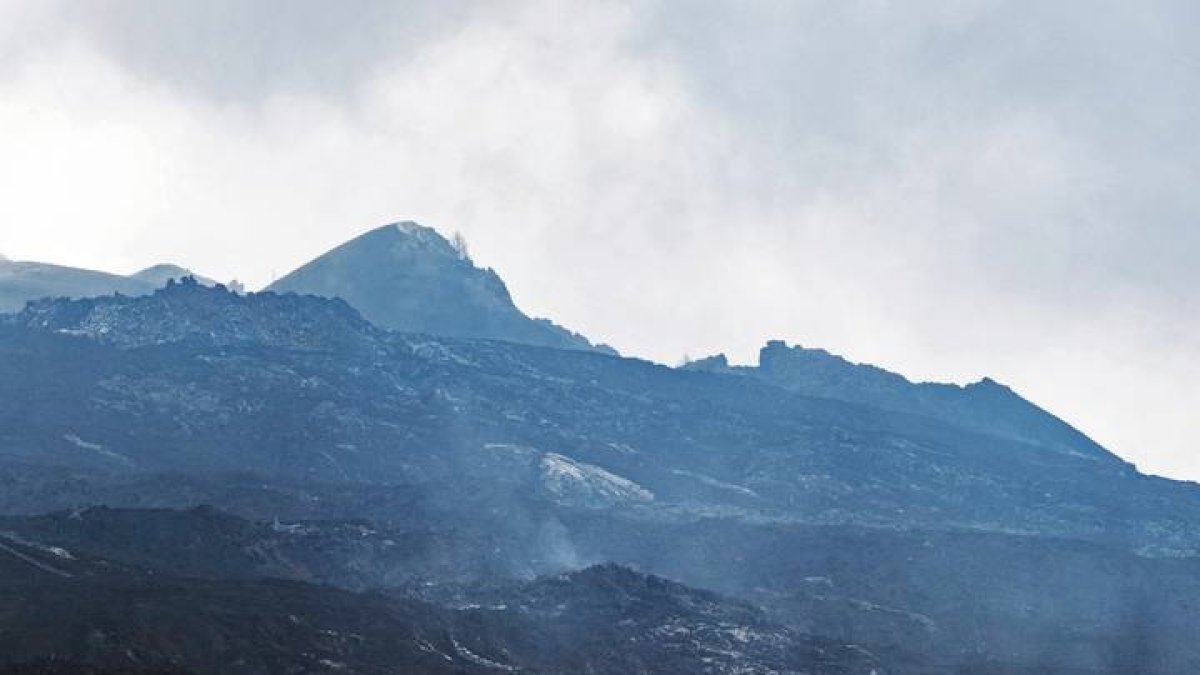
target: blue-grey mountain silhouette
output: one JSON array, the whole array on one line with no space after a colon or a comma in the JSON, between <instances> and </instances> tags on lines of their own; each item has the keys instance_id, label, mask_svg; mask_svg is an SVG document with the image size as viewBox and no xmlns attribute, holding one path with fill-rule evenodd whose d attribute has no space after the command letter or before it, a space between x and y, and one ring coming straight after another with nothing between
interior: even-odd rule
<instances>
[{"instance_id":1,"label":"blue-grey mountain silhouette","mask_svg":"<svg viewBox=\"0 0 1200 675\"><path fill-rule=\"evenodd\" d=\"M454 337L488 338L541 346L611 352L609 348L594 346L585 338L543 319L530 319L515 306L505 284L493 270L476 268L464 248L455 246L433 229L409 221L379 227L327 252L268 286L267 291L309 294L345 300L375 324L389 329Z\"/></svg>"},{"instance_id":2,"label":"blue-grey mountain silhouette","mask_svg":"<svg viewBox=\"0 0 1200 675\"><path fill-rule=\"evenodd\" d=\"M20 310L29 301L56 297L81 298L112 294L139 295L151 293L165 284L168 279L192 276L202 283L213 284L211 280L196 276L190 271L176 265L168 264L156 265L128 276L38 262L14 261L0 256L0 313Z\"/></svg>"}]
</instances>

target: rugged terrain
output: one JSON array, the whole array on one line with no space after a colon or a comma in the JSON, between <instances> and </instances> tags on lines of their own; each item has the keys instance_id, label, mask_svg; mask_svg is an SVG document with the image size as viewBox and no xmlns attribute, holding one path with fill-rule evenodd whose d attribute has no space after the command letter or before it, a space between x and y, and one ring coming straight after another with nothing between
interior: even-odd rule
<instances>
[{"instance_id":1,"label":"rugged terrain","mask_svg":"<svg viewBox=\"0 0 1200 675\"><path fill-rule=\"evenodd\" d=\"M755 368L732 368L718 357L675 369L582 348L557 349L508 341L388 331L362 317L349 300L271 293L244 295L186 280L145 296L40 301L0 320L0 511L11 611L0 615L0 635L39 634L6 659L27 668L145 667L204 672L318 672L323 667L368 673L388 662L421 673L444 667L537 672L1056 673L1191 673L1200 669L1200 608L1193 602L1200 579L1200 491L1193 485L1145 476L1064 422L989 379L966 387L920 384L822 352L769 343ZM351 642L324 643L314 630L364 636L370 648ZM86 596L96 609L60 617ZM172 633L160 633L147 617L163 617ZM460 258L456 274L472 276L475 268ZM224 661L205 660L215 643ZM73 634L38 630L68 624Z\"/></svg>"}]
</instances>

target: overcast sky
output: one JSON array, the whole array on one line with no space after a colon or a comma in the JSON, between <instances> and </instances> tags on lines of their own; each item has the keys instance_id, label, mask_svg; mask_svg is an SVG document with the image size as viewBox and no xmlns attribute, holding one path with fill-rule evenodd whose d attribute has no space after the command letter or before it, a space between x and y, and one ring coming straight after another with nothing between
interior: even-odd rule
<instances>
[{"instance_id":1,"label":"overcast sky","mask_svg":"<svg viewBox=\"0 0 1200 675\"><path fill-rule=\"evenodd\" d=\"M164 260L257 288L338 242L383 223L409 218L468 238L477 262L497 269L527 313L548 317L630 354L669 363L717 352L751 363L768 337L824 348L923 380L969 382L989 374L1062 416L1146 471L1200 480L1200 53L1200 4L1190 1L732 2L413 2L0 0L0 254L125 273Z\"/></svg>"}]
</instances>

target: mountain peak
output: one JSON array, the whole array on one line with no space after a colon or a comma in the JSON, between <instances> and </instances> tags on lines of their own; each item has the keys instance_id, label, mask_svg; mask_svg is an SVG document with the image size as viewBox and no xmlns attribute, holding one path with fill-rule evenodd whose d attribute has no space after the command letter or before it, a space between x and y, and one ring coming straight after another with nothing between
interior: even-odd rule
<instances>
[{"instance_id":1,"label":"mountain peak","mask_svg":"<svg viewBox=\"0 0 1200 675\"><path fill-rule=\"evenodd\" d=\"M406 220L392 223L372 229L357 237L348 241L345 245L370 242L377 243L381 241L402 242L409 244L423 244L439 252L454 252L451 243L433 228L415 222Z\"/></svg>"},{"instance_id":2,"label":"mountain peak","mask_svg":"<svg viewBox=\"0 0 1200 675\"><path fill-rule=\"evenodd\" d=\"M152 285L156 288L160 288L172 280L180 280L189 277L202 284L209 286L217 285L216 281L196 274L190 270L175 264L167 263L160 263L146 268L128 276L131 278L146 282Z\"/></svg>"},{"instance_id":3,"label":"mountain peak","mask_svg":"<svg viewBox=\"0 0 1200 675\"><path fill-rule=\"evenodd\" d=\"M421 225L414 221L406 220L393 223L384 227L393 229L409 236L427 233L431 233L437 235L436 231L431 228Z\"/></svg>"},{"instance_id":4,"label":"mountain peak","mask_svg":"<svg viewBox=\"0 0 1200 675\"><path fill-rule=\"evenodd\" d=\"M496 339L555 348L599 350L584 338L551 323L530 318L516 307L502 279L492 270L475 266L459 236L452 242L433 229L409 220L377 227L321 255L269 286L266 290L342 298L375 324L394 330L457 337Z\"/></svg>"}]
</instances>

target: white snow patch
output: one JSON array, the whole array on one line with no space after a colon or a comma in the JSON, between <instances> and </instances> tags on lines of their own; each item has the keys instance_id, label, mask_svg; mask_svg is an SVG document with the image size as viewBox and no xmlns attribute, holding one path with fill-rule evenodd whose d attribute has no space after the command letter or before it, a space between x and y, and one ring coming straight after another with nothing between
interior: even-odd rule
<instances>
[{"instance_id":1,"label":"white snow patch","mask_svg":"<svg viewBox=\"0 0 1200 675\"><path fill-rule=\"evenodd\" d=\"M610 472L600 467L576 461L556 453L546 453L541 460L541 480L546 490L560 499L587 503L593 505L601 504L606 505L622 502L649 502L654 500L654 494L633 481Z\"/></svg>"}]
</instances>

